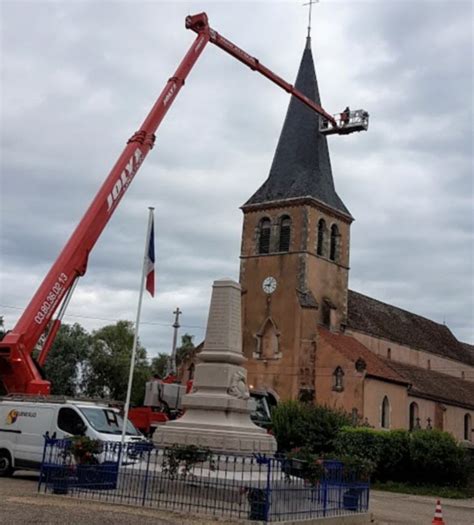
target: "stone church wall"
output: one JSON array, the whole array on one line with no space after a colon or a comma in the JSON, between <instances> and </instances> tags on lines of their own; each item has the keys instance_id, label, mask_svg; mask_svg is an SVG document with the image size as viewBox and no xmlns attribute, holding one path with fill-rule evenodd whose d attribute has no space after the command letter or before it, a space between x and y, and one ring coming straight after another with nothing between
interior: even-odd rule
<instances>
[{"instance_id":1,"label":"stone church wall","mask_svg":"<svg viewBox=\"0 0 474 525\"><path fill-rule=\"evenodd\" d=\"M353 362L337 352L322 339L319 339L316 354L316 402L321 405L326 405L332 408L342 409L351 415L355 409L359 417L364 418L364 373L357 372ZM344 372L342 379L342 388L338 388L336 384L335 371L339 366Z\"/></svg>"},{"instance_id":2,"label":"stone church wall","mask_svg":"<svg viewBox=\"0 0 474 525\"><path fill-rule=\"evenodd\" d=\"M364 388L364 417L366 417L370 425L377 429L382 429L382 404L385 396L387 396L389 403L389 429L399 429L408 428L407 401L407 391L406 386L366 377Z\"/></svg>"},{"instance_id":3,"label":"stone church wall","mask_svg":"<svg viewBox=\"0 0 474 525\"><path fill-rule=\"evenodd\" d=\"M446 430L454 435L454 437L460 441L464 441L464 416L468 413L470 416L471 426L470 439L469 441L474 444L474 435L473 431L474 419L474 410L469 410L462 408L449 405L445 405L446 409L445 420L445 430Z\"/></svg>"},{"instance_id":4,"label":"stone church wall","mask_svg":"<svg viewBox=\"0 0 474 525\"><path fill-rule=\"evenodd\" d=\"M410 403L416 402L420 426L422 429L426 429L428 424L428 417L432 427L449 432L459 441L465 441L464 436L464 418L466 414L470 414L471 428L470 437L469 441L474 444L474 434L472 431L474 423L474 410L467 409L413 396L409 396L407 402L406 410L407 418L407 429L409 424L409 419Z\"/></svg>"}]
</instances>

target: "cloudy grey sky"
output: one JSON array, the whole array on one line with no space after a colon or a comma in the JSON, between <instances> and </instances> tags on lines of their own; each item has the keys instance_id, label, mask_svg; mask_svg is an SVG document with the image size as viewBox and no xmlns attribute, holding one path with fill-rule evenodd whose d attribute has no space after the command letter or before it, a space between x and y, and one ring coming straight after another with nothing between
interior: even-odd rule
<instances>
[{"instance_id":1,"label":"cloudy grey sky","mask_svg":"<svg viewBox=\"0 0 474 525\"><path fill-rule=\"evenodd\" d=\"M473 343L473 284L473 9L471 1L325 1L314 7L312 44L324 108L335 113L346 106L366 108L371 114L370 132L329 139L336 188L356 220L352 227L350 288L440 322L445 321L459 339ZM207 11L212 27L293 83L305 43L307 12L300 1L200 1L1 1L1 225L0 312L11 329L121 152L125 142L137 128L195 37L183 27L186 14ZM182 332L189 331L199 342L204 333L212 280L226 276L238 279L242 215L239 208L267 177L289 100L288 95L209 44L157 134L157 142L91 254L87 275L79 283L65 319L92 329L117 320L135 318L148 206L156 207L157 297L144 299L140 338L151 354L170 350L172 311L178 304L182 311Z\"/></svg>"}]
</instances>

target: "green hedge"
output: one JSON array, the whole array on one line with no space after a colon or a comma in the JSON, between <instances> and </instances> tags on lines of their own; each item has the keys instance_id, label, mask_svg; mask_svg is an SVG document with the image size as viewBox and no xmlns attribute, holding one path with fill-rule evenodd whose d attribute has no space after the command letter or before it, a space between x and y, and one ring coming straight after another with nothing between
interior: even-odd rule
<instances>
[{"instance_id":1,"label":"green hedge","mask_svg":"<svg viewBox=\"0 0 474 525\"><path fill-rule=\"evenodd\" d=\"M450 434L436 430L421 430L410 432L403 430L376 430L364 427L352 427L350 415L324 406L316 406L294 401L280 403L272 412L272 428L280 452L289 452L302 447L301 453L327 458L332 457L344 458L345 463L352 458L375 466L373 480L383 482L389 481L416 484L436 484L442 486L466 487L468 478L469 464L466 452Z\"/></svg>"},{"instance_id":2,"label":"green hedge","mask_svg":"<svg viewBox=\"0 0 474 525\"><path fill-rule=\"evenodd\" d=\"M467 468L468 463L467 458L466 451L459 446L450 434L436 430L426 431L420 430L412 433L409 444L411 465L412 469L412 478L415 482L426 483L431 483L441 481L445 484L457 486L464 486L467 482L468 473Z\"/></svg>"},{"instance_id":3,"label":"green hedge","mask_svg":"<svg viewBox=\"0 0 474 525\"><path fill-rule=\"evenodd\" d=\"M402 481L407 479L407 474L410 470L410 453L409 449L410 437L410 433L405 430L393 430L381 432L382 436L382 442L380 458L375 475L380 481Z\"/></svg>"},{"instance_id":4,"label":"green hedge","mask_svg":"<svg viewBox=\"0 0 474 525\"><path fill-rule=\"evenodd\" d=\"M422 430L411 432L403 430L381 431L364 428L343 428L333 443L337 454L369 459L375 463L376 467L373 478L378 481L395 481L415 483L426 483L464 487L467 481L466 453L456 442L454 438L448 433L435 430Z\"/></svg>"},{"instance_id":5,"label":"green hedge","mask_svg":"<svg viewBox=\"0 0 474 525\"><path fill-rule=\"evenodd\" d=\"M360 427L361 428L342 428L334 442L335 450L337 454L352 456L362 458L366 458L378 465L382 453L383 441L383 432Z\"/></svg>"}]
</instances>

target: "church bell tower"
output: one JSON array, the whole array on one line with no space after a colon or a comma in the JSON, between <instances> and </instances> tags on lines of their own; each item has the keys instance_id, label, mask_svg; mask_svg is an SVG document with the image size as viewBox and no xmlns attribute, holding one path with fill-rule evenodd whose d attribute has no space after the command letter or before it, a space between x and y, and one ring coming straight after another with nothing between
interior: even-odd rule
<instances>
[{"instance_id":1,"label":"church bell tower","mask_svg":"<svg viewBox=\"0 0 474 525\"><path fill-rule=\"evenodd\" d=\"M244 214L241 252L240 281L242 287L243 349L247 358L248 382L255 389L265 389L279 399L295 399L314 400L316 390L314 367L318 326L323 325L334 331L343 330L347 314L347 301L350 225L353 218L335 190L327 142L327 138L319 132L319 116L292 96L268 178L241 208ZM308 35L296 80L295 87L315 102L321 104L311 48L311 41Z\"/></svg>"}]
</instances>

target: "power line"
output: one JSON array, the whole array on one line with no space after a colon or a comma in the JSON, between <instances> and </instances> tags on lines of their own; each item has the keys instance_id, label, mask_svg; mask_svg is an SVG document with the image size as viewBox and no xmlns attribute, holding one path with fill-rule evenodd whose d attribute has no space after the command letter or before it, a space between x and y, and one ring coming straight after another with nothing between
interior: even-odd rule
<instances>
[{"instance_id":1,"label":"power line","mask_svg":"<svg viewBox=\"0 0 474 525\"><path fill-rule=\"evenodd\" d=\"M122 319L114 318L110 318L87 316L76 314L65 314L65 317L80 319L99 320L109 322L116 322ZM141 325L158 326L173 328L172 323L164 323L149 321L141 321ZM457 370L461 371L458 366L454 365L451 366L439 367L428 369L437 372L442 371ZM197 325L188 325L182 324L181 327L186 328L191 328L205 330L205 327ZM9 305L0 305L1 308L5 308L17 310L23 310L23 308ZM474 371L468 370L464 370L466 376L474 373ZM331 367L321 367L317 366L318 370L331 369ZM278 375L300 375L298 374L291 374L278 372ZM270 372L271 373L262 373L262 375L276 375ZM423 369L429 370L423 367L417 367ZM467 364L463 366L471 366ZM398 363L404 364L401 362L395 362ZM460 364L464 364L461 361Z\"/></svg>"},{"instance_id":2,"label":"power line","mask_svg":"<svg viewBox=\"0 0 474 525\"><path fill-rule=\"evenodd\" d=\"M81 319L97 320L111 322L116 322L123 319L115 318L109 318L89 316L74 314L65 314L65 317ZM173 327L172 323L164 323L148 321L141 321L140 324L149 325L169 327ZM23 310L23 308L14 306L6 305L0 305L1 308L6 308L16 310ZM197 325L187 325L183 324L182 327L189 328L196 328L204 330L205 327Z\"/></svg>"}]
</instances>

